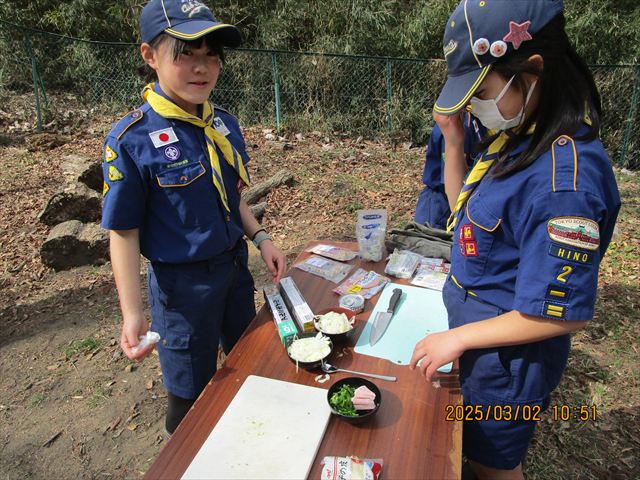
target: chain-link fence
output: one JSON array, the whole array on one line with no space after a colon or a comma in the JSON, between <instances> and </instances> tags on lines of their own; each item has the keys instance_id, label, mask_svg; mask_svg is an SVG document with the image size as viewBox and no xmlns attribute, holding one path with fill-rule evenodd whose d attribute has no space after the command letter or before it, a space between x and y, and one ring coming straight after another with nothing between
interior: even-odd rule
<instances>
[{"instance_id":1,"label":"chain-link fence","mask_svg":"<svg viewBox=\"0 0 640 480\"><path fill-rule=\"evenodd\" d=\"M301 131L339 131L372 137L381 136L425 142L432 127L431 109L445 77L446 66L442 60L409 59L240 49L228 52L226 62L213 95L213 100L237 115L243 125L262 125ZM0 90L21 91L32 88L35 92L34 113L40 126L42 108L46 108L46 90L70 92L106 113L122 112L141 103L140 94L144 82L136 72L142 64L137 44L93 42L28 29L0 21L0 51L4 60L0 66ZM634 127L640 119L640 65L594 65L593 69L602 97L604 112L602 138L615 163L626 168L640 169L640 129Z\"/></svg>"}]
</instances>

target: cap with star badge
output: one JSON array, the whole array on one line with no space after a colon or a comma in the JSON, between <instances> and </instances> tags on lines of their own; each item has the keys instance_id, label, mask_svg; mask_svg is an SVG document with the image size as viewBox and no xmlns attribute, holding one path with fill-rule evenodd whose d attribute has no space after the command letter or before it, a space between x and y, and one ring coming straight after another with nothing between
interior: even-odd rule
<instances>
[{"instance_id":1,"label":"cap with star badge","mask_svg":"<svg viewBox=\"0 0 640 480\"><path fill-rule=\"evenodd\" d=\"M563 0L463 0L454 11L446 26L444 37L444 55L447 62L448 77L434 108L435 112L445 115L455 115L467 104L490 70L492 65L500 58L520 48L523 42L528 41L555 17L563 11Z\"/></svg>"},{"instance_id":2,"label":"cap with star badge","mask_svg":"<svg viewBox=\"0 0 640 480\"><path fill-rule=\"evenodd\" d=\"M140 33L142 42L148 43L163 32L171 36L187 41L195 40L203 36L214 33L221 44L227 47L236 48L242 43L242 38L239 30L234 26L217 21L210 9L203 3L197 0L150 0L141 12L140 21Z\"/></svg>"}]
</instances>

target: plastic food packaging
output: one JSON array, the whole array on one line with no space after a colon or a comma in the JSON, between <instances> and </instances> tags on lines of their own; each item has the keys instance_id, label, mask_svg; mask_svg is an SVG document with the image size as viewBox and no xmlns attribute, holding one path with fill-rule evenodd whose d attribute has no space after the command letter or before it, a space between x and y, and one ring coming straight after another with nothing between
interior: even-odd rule
<instances>
[{"instance_id":1,"label":"plastic food packaging","mask_svg":"<svg viewBox=\"0 0 640 480\"><path fill-rule=\"evenodd\" d=\"M326 258L314 255L295 265L294 267L307 272L321 277L334 283L340 283L346 277L353 267L351 265L345 264Z\"/></svg>"},{"instance_id":2,"label":"plastic food packaging","mask_svg":"<svg viewBox=\"0 0 640 480\"><path fill-rule=\"evenodd\" d=\"M319 255L336 260L341 261L349 261L353 259L358 256L358 252L356 252L340 247L331 245L323 244L319 244L307 249L307 251Z\"/></svg>"},{"instance_id":3,"label":"plastic food packaging","mask_svg":"<svg viewBox=\"0 0 640 480\"><path fill-rule=\"evenodd\" d=\"M144 349L148 346L157 343L161 338L159 334L155 332L149 330L145 335L139 337L140 342L135 346L130 349L135 354Z\"/></svg>"},{"instance_id":4,"label":"plastic food packaging","mask_svg":"<svg viewBox=\"0 0 640 480\"><path fill-rule=\"evenodd\" d=\"M370 298L379 292L390 280L390 279L373 271L367 271L361 268L359 268L345 281L333 291L339 295L358 294L366 299Z\"/></svg>"},{"instance_id":5,"label":"plastic food packaging","mask_svg":"<svg viewBox=\"0 0 640 480\"><path fill-rule=\"evenodd\" d=\"M321 480L379 480L382 471L383 463L383 459L361 459L355 456L341 457L327 456L322 459L322 465Z\"/></svg>"},{"instance_id":6,"label":"plastic food packaging","mask_svg":"<svg viewBox=\"0 0 640 480\"><path fill-rule=\"evenodd\" d=\"M450 271L450 264L441 261L440 264L432 262L422 262L418 268L414 277L410 282L413 285L436 290L442 291L448 275ZM433 259L425 259L429 261Z\"/></svg>"},{"instance_id":7,"label":"plastic food packaging","mask_svg":"<svg viewBox=\"0 0 640 480\"><path fill-rule=\"evenodd\" d=\"M385 253L385 240L387 220L387 212L384 208L379 210L357 210L356 235L360 252L360 257L365 260L376 261L381 261Z\"/></svg>"},{"instance_id":8,"label":"plastic food packaging","mask_svg":"<svg viewBox=\"0 0 640 480\"><path fill-rule=\"evenodd\" d=\"M417 267L423 257L421 255L405 250L401 250L395 249L393 253L390 255L389 260L385 269L385 273L400 278L407 279L411 278Z\"/></svg>"},{"instance_id":9,"label":"plastic food packaging","mask_svg":"<svg viewBox=\"0 0 640 480\"><path fill-rule=\"evenodd\" d=\"M365 298L361 295L357 294L348 294L342 296L339 301L339 306L347 309L357 314L363 311L364 309Z\"/></svg>"}]
</instances>

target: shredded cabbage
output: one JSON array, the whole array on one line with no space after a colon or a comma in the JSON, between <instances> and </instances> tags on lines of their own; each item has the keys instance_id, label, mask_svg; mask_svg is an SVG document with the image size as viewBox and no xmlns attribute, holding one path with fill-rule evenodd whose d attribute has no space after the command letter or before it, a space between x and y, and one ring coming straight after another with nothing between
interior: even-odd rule
<instances>
[{"instance_id":1,"label":"shredded cabbage","mask_svg":"<svg viewBox=\"0 0 640 480\"><path fill-rule=\"evenodd\" d=\"M331 350L329 338L319 333L315 337L297 338L291 344L288 349L289 356L293 359L300 362L312 362L320 360L328 356Z\"/></svg>"},{"instance_id":2,"label":"shredded cabbage","mask_svg":"<svg viewBox=\"0 0 640 480\"><path fill-rule=\"evenodd\" d=\"M355 321L355 317L348 319L347 315L343 313L329 312L329 313L316 317L316 327L322 332L328 334L339 334L344 333L352 329Z\"/></svg>"}]
</instances>

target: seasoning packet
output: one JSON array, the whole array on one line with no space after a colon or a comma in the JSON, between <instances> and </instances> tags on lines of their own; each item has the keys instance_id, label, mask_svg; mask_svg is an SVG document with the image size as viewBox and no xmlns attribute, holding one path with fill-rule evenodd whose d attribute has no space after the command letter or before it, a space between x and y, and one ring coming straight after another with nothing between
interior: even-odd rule
<instances>
[{"instance_id":1,"label":"seasoning packet","mask_svg":"<svg viewBox=\"0 0 640 480\"><path fill-rule=\"evenodd\" d=\"M345 281L335 289L333 291L340 295L344 295L352 293L356 293L367 299L369 299L375 295L386 286L385 285L390 282L390 279L373 271L367 271L361 268L359 268Z\"/></svg>"},{"instance_id":2,"label":"seasoning packet","mask_svg":"<svg viewBox=\"0 0 640 480\"><path fill-rule=\"evenodd\" d=\"M382 471L383 463L383 459L361 459L355 456L342 457L326 456L321 462L323 466L321 474L321 480L379 480Z\"/></svg>"},{"instance_id":3,"label":"seasoning packet","mask_svg":"<svg viewBox=\"0 0 640 480\"><path fill-rule=\"evenodd\" d=\"M422 262L419 266L414 277L410 282L413 285L436 290L442 291L450 270L450 263L447 263L440 261L440 264L432 262Z\"/></svg>"},{"instance_id":4,"label":"seasoning packet","mask_svg":"<svg viewBox=\"0 0 640 480\"><path fill-rule=\"evenodd\" d=\"M326 258L314 255L294 265L294 267L307 272L321 277L334 283L339 283L344 280L353 267L351 265L345 264Z\"/></svg>"},{"instance_id":5,"label":"seasoning packet","mask_svg":"<svg viewBox=\"0 0 640 480\"><path fill-rule=\"evenodd\" d=\"M385 273L400 278L407 279L411 278L417 267L423 257L420 255L407 250L401 250L395 249L393 253L390 255L389 260L385 268Z\"/></svg>"},{"instance_id":6,"label":"seasoning packet","mask_svg":"<svg viewBox=\"0 0 640 480\"><path fill-rule=\"evenodd\" d=\"M312 247L306 250L306 251L329 258L340 261L349 261L355 258L359 253L341 247L330 245L324 244L320 244Z\"/></svg>"}]
</instances>

